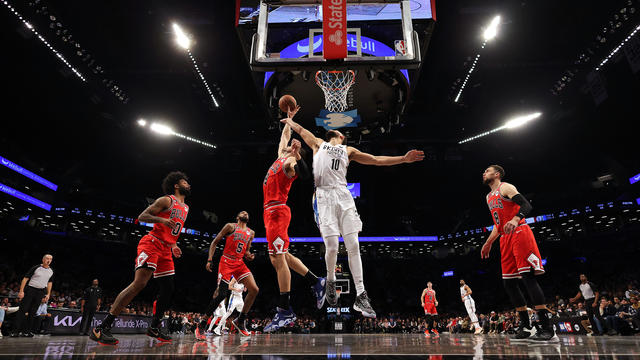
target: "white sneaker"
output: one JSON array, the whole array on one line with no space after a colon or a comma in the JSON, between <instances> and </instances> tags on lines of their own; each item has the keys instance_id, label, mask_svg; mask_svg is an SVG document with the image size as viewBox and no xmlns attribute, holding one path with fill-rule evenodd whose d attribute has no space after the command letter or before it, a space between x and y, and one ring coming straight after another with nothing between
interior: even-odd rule
<instances>
[{"instance_id":1,"label":"white sneaker","mask_svg":"<svg viewBox=\"0 0 640 360\"><path fill-rule=\"evenodd\" d=\"M476 328L476 329L474 333L474 335L482 334L483 333L483 329L480 327Z\"/></svg>"},{"instance_id":2,"label":"white sneaker","mask_svg":"<svg viewBox=\"0 0 640 360\"><path fill-rule=\"evenodd\" d=\"M213 332L215 335L219 336L223 335L221 333L221 329L218 327L216 327Z\"/></svg>"}]
</instances>

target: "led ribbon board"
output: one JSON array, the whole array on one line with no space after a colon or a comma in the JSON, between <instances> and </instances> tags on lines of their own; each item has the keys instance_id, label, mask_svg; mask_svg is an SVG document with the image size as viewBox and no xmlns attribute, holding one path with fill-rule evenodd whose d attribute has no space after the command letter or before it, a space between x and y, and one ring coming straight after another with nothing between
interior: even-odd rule
<instances>
[{"instance_id":1,"label":"led ribbon board","mask_svg":"<svg viewBox=\"0 0 640 360\"><path fill-rule=\"evenodd\" d=\"M5 166L14 171L56 192L58 186L47 180L22 167L1 156L0 157L0 163Z\"/></svg>"},{"instance_id":2,"label":"led ribbon board","mask_svg":"<svg viewBox=\"0 0 640 360\"><path fill-rule=\"evenodd\" d=\"M0 184L0 191L1 191L16 198L24 201L48 211L51 209L51 205L35 198L21 192L1 183Z\"/></svg>"},{"instance_id":3,"label":"led ribbon board","mask_svg":"<svg viewBox=\"0 0 640 360\"><path fill-rule=\"evenodd\" d=\"M381 42L365 36L361 36L361 53L378 57L391 56L396 56L396 50ZM309 39L308 37L293 43L285 48L280 53L280 58L301 58L309 55ZM357 38L355 34L347 33L347 50L351 52L357 52ZM313 42L312 46L314 52L322 50L323 36L321 35L317 35L313 37ZM266 86L267 82L274 72L265 72L264 86ZM409 83L408 71L404 69L400 70Z\"/></svg>"}]
</instances>

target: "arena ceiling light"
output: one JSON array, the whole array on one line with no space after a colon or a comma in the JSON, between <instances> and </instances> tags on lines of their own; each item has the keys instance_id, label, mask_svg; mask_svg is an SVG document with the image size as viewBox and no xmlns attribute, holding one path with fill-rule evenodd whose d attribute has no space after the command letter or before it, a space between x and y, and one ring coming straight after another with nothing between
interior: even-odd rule
<instances>
[{"instance_id":1,"label":"arena ceiling light","mask_svg":"<svg viewBox=\"0 0 640 360\"><path fill-rule=\"evenodd\" d=\"M196 60L190 50L191 44L191 40L189 36L182 29L177 23L173 23L172 28L173 26L174 33L176 37L176 43L182 48L186 51L198 76L201 80L215 107L219 109L219 104L210 87L203 74L200 70L197 64Z\"/></svg>"},{"instance_id":2,"label":"arena ceiling light","mask_svg":"<svg viewBox=\"0 0 640 360\"><path fill-rule=\"evenodd\" d=\"M494 17L490 24L489 25L485 30L483 34L483 35L485 42L490 41L496 37L497 33L498 27L500 24L501 17L499 15L495 17Z\"/></svg>"},{"instance_id":3,"label":"arena ceiling light","mask_svg":"<svg viewBox=\"0 0 640 360\"><path fill-rule=\"evenodd\" d=\"M476 55L473 62L470 67L466 75L454 100L455 103L458 103L464 90L465 89L470 78L478 63L481 53L482 49L484 49L487 43L493 39L497 36L497 32L501 19L499 15L494 17L483 33L484 40L481 46L480 50Z\"/></svg>"},{"instance_id":4,"label":"arena ceiling light","mask_svg":"<svg viewBox=\"0 0 640 360\"><path fill-rule=\"evenodd\" d=\"M84 82L86 82L85 77L74 67L70 64L64 56L60 53L36 30L34 26L25 19L22 16L14 7L5 0L2 0L2 3L31 31L55 56L59 59L80 79Z\"/></svg>"},{"instance_id":5,"label":"arena ceiling light","mask_svg":"<svg viewBox=\"0 0 640 360\"><path fill-rule=\"evenodd\" d=\"M198 144L207 147L215 149L217 148L217 146L201 140L185 135L175 132L170 126L163 124L154 122L150 124L149 128L151 131L164 136L172 135ZM142 127L146 127L147 123L145 119L140 119L136 122Z\"/></svg>"},{"instance_id":6,"label":"arena ceiling light","mask_svg":"<svg viewBox=\"0 0 640 360\"><path fill-rule=\"evenodd\" d=\"M531 121L540 117L543 113L537 112L530 114L516 117L509 120L503 125L499 127L480 134L460 141L459 140L458 144L466 143L471 141L491 134L500 131L507 129L511 129L519 127Z\"/></svg>"}]
</instances>

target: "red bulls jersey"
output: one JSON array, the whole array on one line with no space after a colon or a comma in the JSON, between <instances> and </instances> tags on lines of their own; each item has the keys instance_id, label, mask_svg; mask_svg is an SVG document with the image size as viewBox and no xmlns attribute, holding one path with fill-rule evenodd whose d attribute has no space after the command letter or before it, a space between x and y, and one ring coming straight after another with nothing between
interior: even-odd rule
<instances>
[{"instance_id":1,"label":"red bulls jersey","mask_svg":"<svg viewBox=\"0 0 640 360\"><path fill-rule=\"evenodd\" d=\"M223 252L223 256L232 259L242 259L246 252L248 246L251 239L252 231L250 228L240 229L236 223L234 232L228 235L225 240L225 246Z\"/></svg>"},{"instance_id":2,"label":"red bulls jersey","mask_svg":"<svg viewBox=\"0 0 640 360\"><path fill-rule=\"evenodd\" d=\"M283 157L275 161L272 166L268 170L263 182L264 207L265 209L276 206L286 205L290 189L293 182L297 177L297 174L291 178L285 173L284 164L287 158Z\"/></svg>"},{"instance_id":3,"label":"red bulls jersey","mask_svg":"<svg viewBox=\"0 0 640 360\"><path fill-rule=\"evenodd\" d=\"M179 202L175 196L171 195L170 194L171 204L167 210L156 214L156 216L167 219L173 219L176 223L175 227L172 229L163 224L155 223L149 234L162 241L169 244L175 244L183 228L189 209L188 205Z\"/></svg>"},{"instance_id":4,"label":"red bulls jersey","mask_svg":"<svg viewBox=\"0 0 640 360\"><path fill-rule=\"evenodd\" d=\"M424 303L427 304L431 304L435 303L435 291L427 289L424 298Z\"/></svg>"},{"instance_id":5,"label":"red bulls jersey","mask_svg":"<svg viewBox=\"0 0 640 360\"><path fill-rule=\"evenodd\" d=\"M520 206L511 200L501 195L500 192L501 183L497 189L489 194L488 193L487 199L488 205L495 225L500 235L504 235L503 226L512 219L519 212ZM520 224L525 224L525 219L521 219Z\"/></svg>"}]
</instances>

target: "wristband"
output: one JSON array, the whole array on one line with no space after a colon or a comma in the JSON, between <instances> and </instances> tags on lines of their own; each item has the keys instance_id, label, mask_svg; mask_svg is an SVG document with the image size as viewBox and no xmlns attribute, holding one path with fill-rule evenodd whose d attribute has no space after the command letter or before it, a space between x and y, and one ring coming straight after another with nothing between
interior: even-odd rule
<instances>
[{"instance_id":1,"label":"wristband","mask_svg":"<svg viewBox=\"0 0 640 360\"><path fill-rule=\"evenodd\" d=\"M212 260L207 260L207 263L212 263Z\"/></svg>"}]
</instances>

